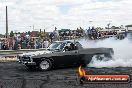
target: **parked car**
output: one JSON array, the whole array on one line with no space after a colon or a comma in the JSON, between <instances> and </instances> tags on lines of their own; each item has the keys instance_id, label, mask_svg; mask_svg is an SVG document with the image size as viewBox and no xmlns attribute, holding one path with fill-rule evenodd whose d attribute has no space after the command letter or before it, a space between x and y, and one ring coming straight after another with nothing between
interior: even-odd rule
<instances>
[{"instance_id":1,"label":"parked car","mask_svg":"<svg viewBox=\"0 0 132 88\"><path fill-rule=\"evenodd\" d=\"M83 65L81 66L86 66L91 61L93 56L96 55L99 57L99 56L103 54L105 57L112 58L113 50L112 48L86 48L86 49L82 47L82 45L77 41L65 40L67 41L56 41L51 44L47 49L43 51L39 51L27 53L23 54L18 56L18 60L20 64L21 63L24 64L27 68L31 69L36 68L38 68L43 71L46 71L56 67L61 67L76 66Z\"/></svg>"}]
</instances>

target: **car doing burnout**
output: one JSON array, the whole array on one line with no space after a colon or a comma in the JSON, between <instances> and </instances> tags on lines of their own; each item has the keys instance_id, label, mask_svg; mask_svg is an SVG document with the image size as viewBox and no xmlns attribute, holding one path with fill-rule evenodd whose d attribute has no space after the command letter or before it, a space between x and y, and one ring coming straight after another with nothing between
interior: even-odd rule
<instances>
[{"instance_id":1,"label":"car doing burnout","mask_svg":"<svg viewBox=\"0 0 132 88\"><path fill-rule=\"evenodd\" d=\"M31 52L19 55L18 56L18 62L23 64L29 69L38 68L43 71L46 71L56 67L60 67L77 66L81 66L79 65L85 66L90 63L90 60L91 62L93 56L95 56L99 58L100 59L102 55L104 56L103 58L107 57L108 58L112 58L113 50L112 48L83 48L81 44L77 41L72 41L68 40L66 41L56 41L51 44L46 50L41 51Z\"/></svg>"}]
</instances>

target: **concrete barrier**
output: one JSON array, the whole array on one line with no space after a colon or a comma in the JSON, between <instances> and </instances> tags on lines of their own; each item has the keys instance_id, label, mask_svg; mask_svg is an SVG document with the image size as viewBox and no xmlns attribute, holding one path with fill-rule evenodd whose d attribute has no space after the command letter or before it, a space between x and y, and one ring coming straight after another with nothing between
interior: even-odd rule
<instances>
[{"instance_id":1,"label":"concrete barrier","mask_svg":"<svg viewBox=\"0 0 132 88\"><path fill-rule=\"evenodd\" d=\"M0 50L0 56L3 55L15 55L29 52L42 51L47 49L45 48L41 48L39 49L26 49L14 50Z\"/></svg>"},{"instance_id":2,"label":"concrete barrier","mask_svg":"<svg viewBox=\"0 0 132 88\"><path fill-rule=\"evenodd\" d=\"M11 58L9 57L0 57L0 62L16 62L17 61L17 57L15 56Z\"/></svg>"},{"instance_id":3,"label":"concrete barrier","mask_svg":"<svg viewBox=\"0 0 132 88\"><path fill-rule=\"evenodd\" d=\"M14 50L0 50L0 62L12 62L17 61L17 55L20 54L30 52L40 51L45 50L47 49L43 48L41 49L28 49Z\"/></svg>"}]
</instances>

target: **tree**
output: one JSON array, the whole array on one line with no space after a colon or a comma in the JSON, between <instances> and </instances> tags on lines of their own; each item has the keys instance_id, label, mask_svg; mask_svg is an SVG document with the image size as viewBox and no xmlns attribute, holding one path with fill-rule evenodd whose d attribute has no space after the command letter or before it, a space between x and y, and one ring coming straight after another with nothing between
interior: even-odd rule
<instances>
[{"instance_id":1,"label":"tree","mask_svg":"<svg viewBox=\"0 0 132 88\"><path fill-rule=\"evenodd\" d=\"M18 34L21 34L19 31Z\"/></svg>"},{"instance_id":2,"label":"tree","mask_svg":"<svg viewBox=\"0 0 132 88\"><path fill-rule=\"evenodd\" d=\"M14 34L12 30L10 33L10 37L14 37Z\"/></svg>"},{"instance_id":3,"label":"tree","mask_svg":"<svg viewBox=\"0 0 132 88\"><path fill-rule=\"evenodd\" d=\"M30 35L30 33L32 32L28 31L28 35Z\"/></svg>"}]
</instances>

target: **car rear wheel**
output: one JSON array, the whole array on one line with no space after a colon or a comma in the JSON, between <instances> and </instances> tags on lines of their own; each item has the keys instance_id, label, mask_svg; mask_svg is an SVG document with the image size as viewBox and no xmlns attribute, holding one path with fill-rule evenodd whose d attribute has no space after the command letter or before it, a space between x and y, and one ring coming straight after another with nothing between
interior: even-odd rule
<instances>
[{"instance_id":1,"label":"car rear wheel","mask_svg":"<svg viewBox=\"0 0 132 88\"><path fill-rule=\"evenodd\" d=\"M42 71L46 71L51 69L52 65L51 61L49 59L45 59L41 61L39 65L39 69Z\"/></svg>"},{"instance_id":2,"label":"car rear wheel","mask_svg":"<svg viewBox=\"0 0 132 88\"><path fill-rule=\"evenodd\" d=\"M113 58L111 57L113 56L111 56L107 54L98 54L96 55L93 56L94 61L95 59L100 61L104 60L102 61L108 61Z\"/></svg>"}]
</instances>

